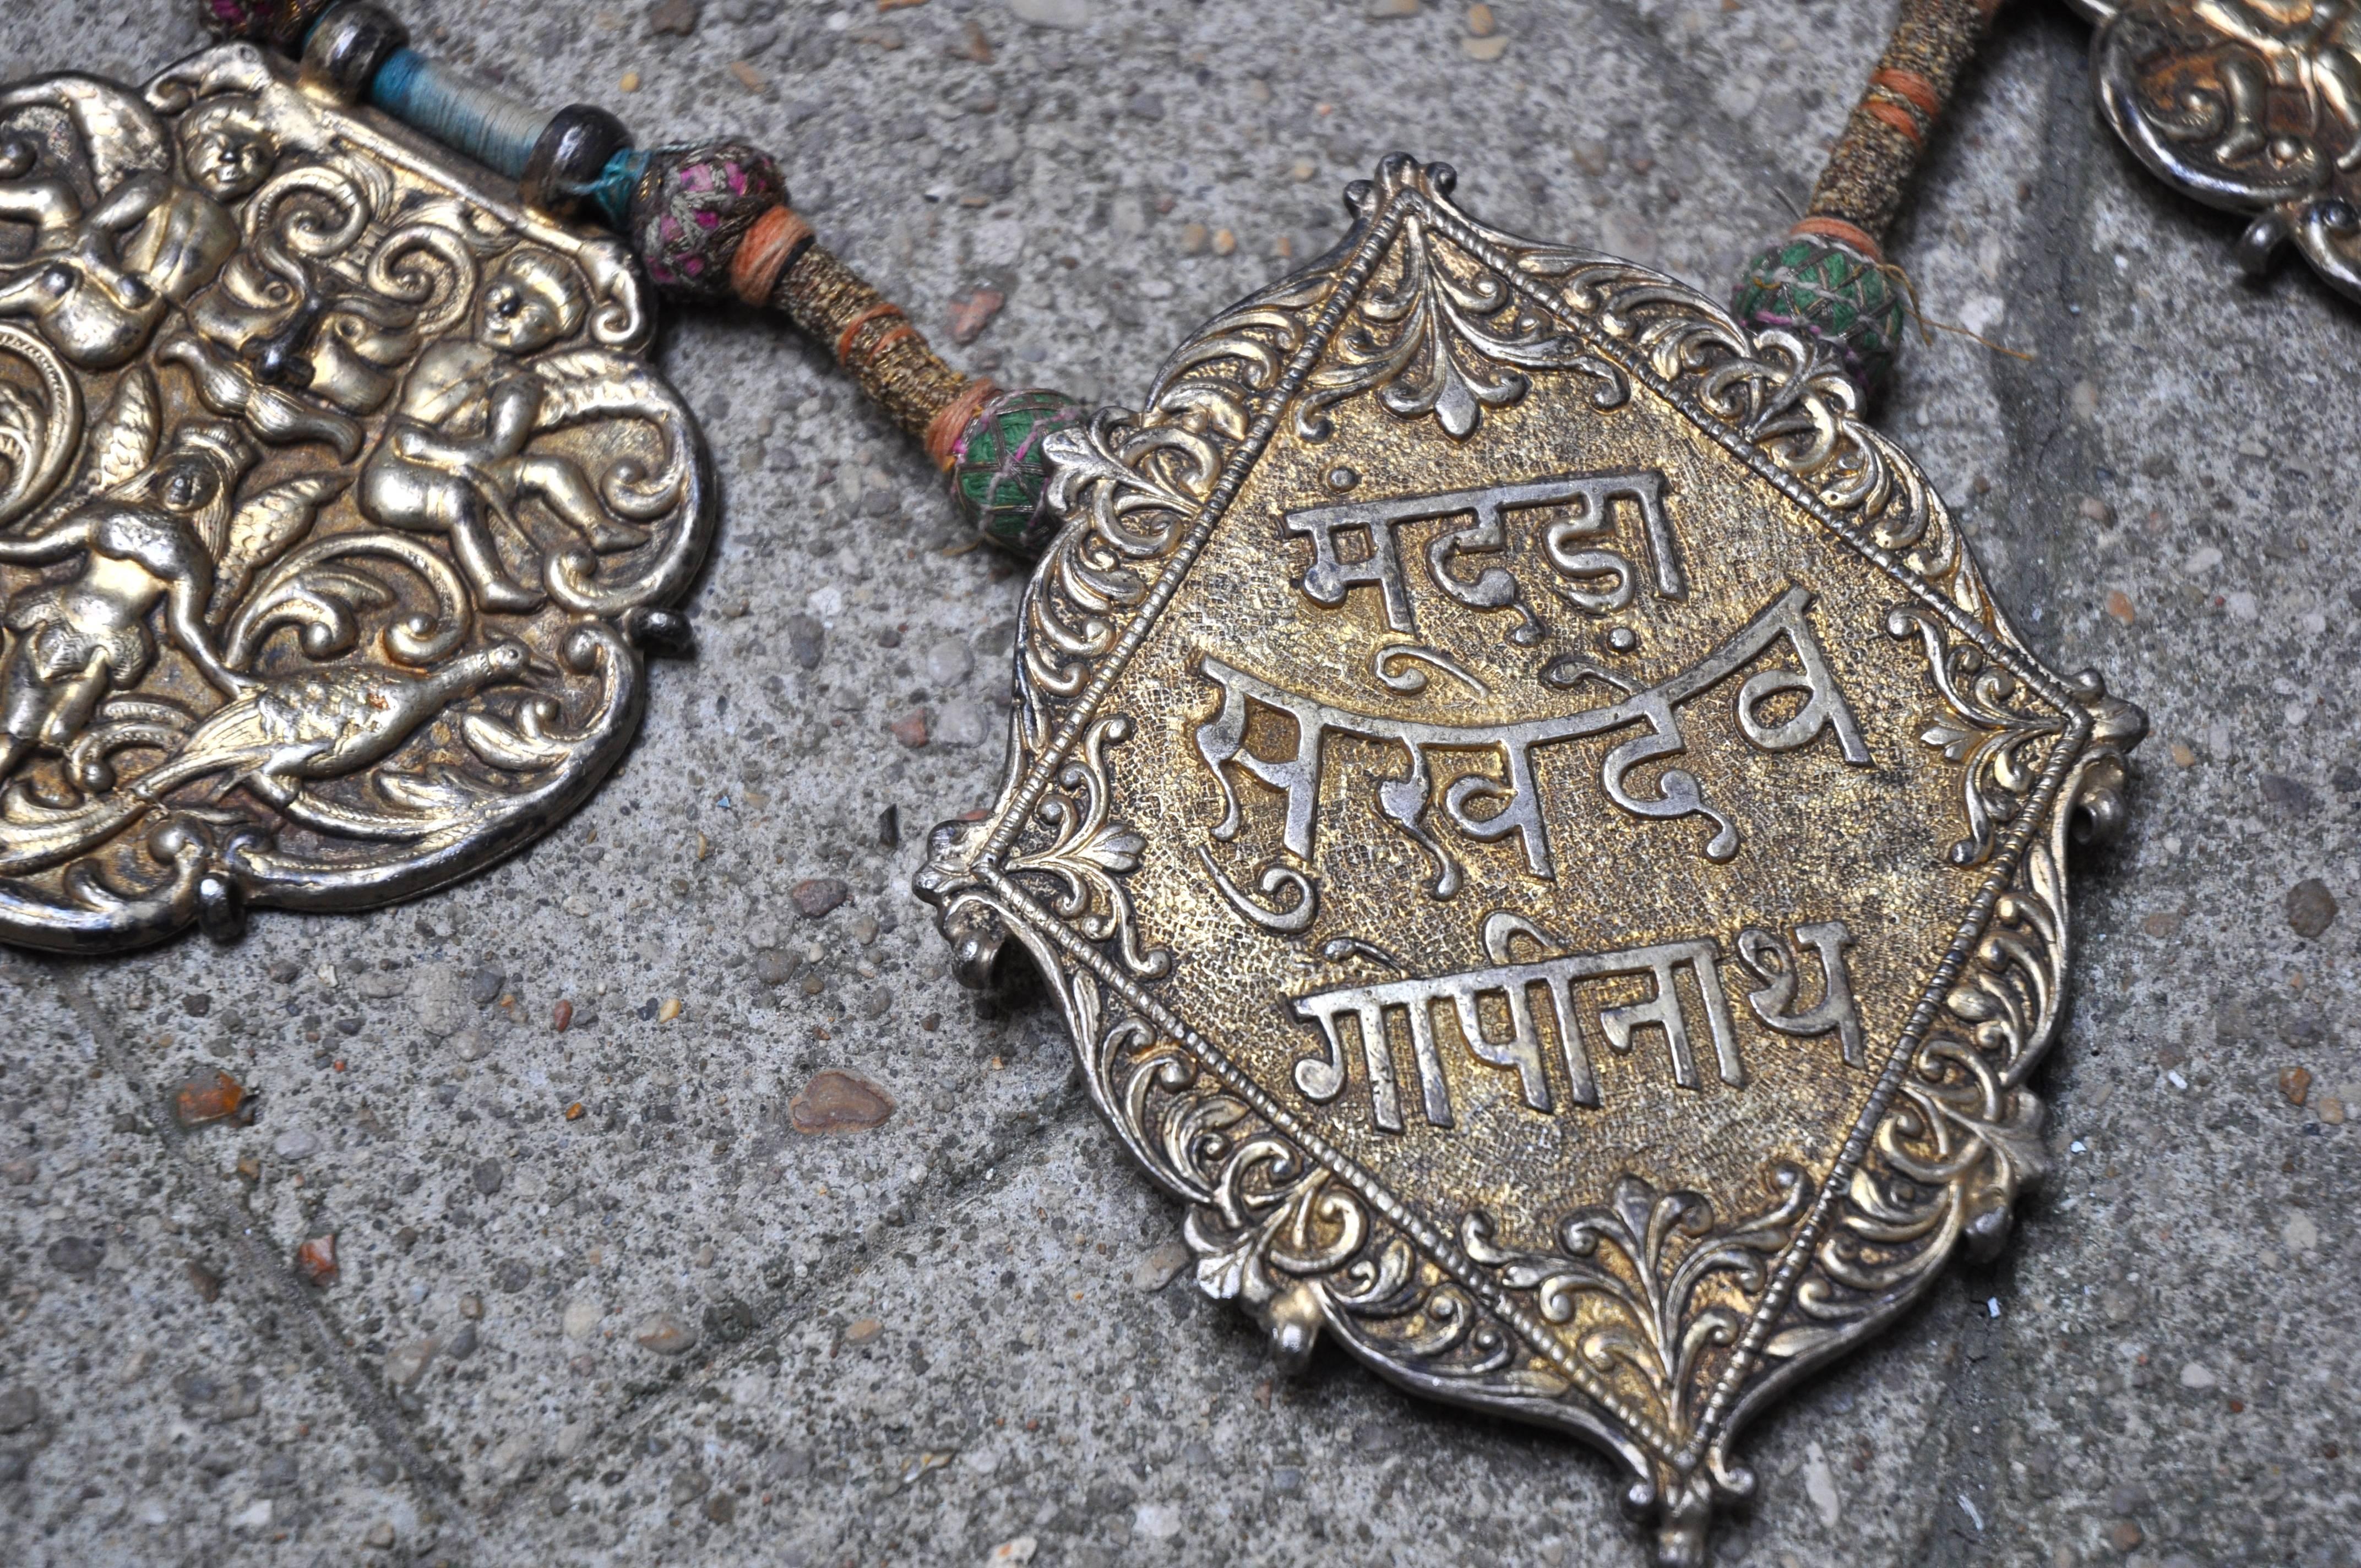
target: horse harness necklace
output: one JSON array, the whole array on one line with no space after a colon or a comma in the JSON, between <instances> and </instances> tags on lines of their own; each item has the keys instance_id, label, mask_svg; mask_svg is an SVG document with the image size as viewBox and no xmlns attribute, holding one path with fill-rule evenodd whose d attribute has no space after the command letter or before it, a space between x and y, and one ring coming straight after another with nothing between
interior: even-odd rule
<instances>
[{"instance_id":1,"label":"horse harness necklace","mask_svg":"<svg viewBox=\"0 0 2361 1568\"><path fill-rule=\"evenodd\" d=\"M991 811L936 829L917 881L971 984L1021 948L1049 978L1094 1102L1132 1157L1184 1205L1199 1287L1243 1305L1291 1367L1325 1334L1406 1388L1588 1437L1625 1463L1662 1564L1702 1563L1712 1510L1752 1489L1732 1440L1777 1393L1901 1313L1961 1245L1988 1255L2043 1161L2042 1107L2025 1082L2056 1031L2066 974L2068 840L2114 831L2140 712L2025 648L1916 465L1859 412L1900 346L1905 308L1877 246L1989 11L1972 0L1911 0L1796 229L1750 265L1731 307L1614 257L1491 230L1453 203L1451 170L1393 156L1345 193L1353 225L1334 251L1216 315L1170 357L1137 411L960 376L889 302L815 240L770 158L739 142L646 151L597 108L536 113L434 62L372 4L203 0L225 40L136 88L61 74L0 92L0 940L63 951L114 951L198 925L226 940L252 905L359 908L435 888L530 843L589 794L636 730L649 652L686 651L685 593L713 532L711 477L688 410L647 361L654 294L777 309L817 339L948 472L955 505L987 540L1040 560L1021 607L1006 782ZM2250 258L2291 239L2325 272L2355 228L2341 170L2292 128L2279 71L2161 58L2208 16L2288 9L2230 0L2111 14L2094 56L2111 116L2181 159L2272 165ZM2360 81L2338 19L2301 82L2349 141Z\"/></svg>"}]
</instances>

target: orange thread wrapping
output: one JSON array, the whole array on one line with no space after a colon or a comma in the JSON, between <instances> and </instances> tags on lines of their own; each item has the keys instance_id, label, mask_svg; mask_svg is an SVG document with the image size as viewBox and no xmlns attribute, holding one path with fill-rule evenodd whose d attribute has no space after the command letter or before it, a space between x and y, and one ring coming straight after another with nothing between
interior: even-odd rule
<instances>
[{"instance_id":1,"label":"orange thread wrapping","mask_svg":"<svg viewBox=\"0 0 2361 1568\"><path fill-rule=\"evenodd\" d=\"M759 308L767 304L778 278L803 245L812 239L813 232L802 217L787 206L774 206L756 220L744 237L731 264L730 281L734 291L745 302Z\"/></svg>"},{"instance_id":2,"label":"orange thread wrapping","mask_svg":"<svg viewBox=\"0 0 2361 1568\"><path fill-rule=\"evenodd\" d=\"M1938 114L1942 105L1942 97L1933 83L1918 73L1905 69L1885 67L1875 71L1870 79L1872 85L1882 87L1914 104L1931 119Z\"/></svg>"},{"instance_id":3,"label":"orange thread wrapping","mask_svg":"<svg viewBox=\"0 0 2361 1568\"><path fill-rule=\"evenodd\" d=\"M1817 183L1807 211L1816 216L1839 217L1868 236L1884 234L1899 209L1929 137L1989 18L1993 0L1901 0L1893 32Z\"/></svg>"},{"instance_id":4,"label":"orange thread wrapping","mask_svg":"<svg viewBox=\"0 0 2361 1568\"><path fill-rule=\"evenodd\" d=\"M1873 265L1883 265L1882 247L1861 228L1845 220L1815 214L1800 220L1792 226L1790 234L1799 236L1829 239L1847 246L1860 252Z\"/></svg>"},{"instance_id":5,"label":"orange thread wrapping","mask_svg":"<svg viewBox=\"0 0 2361 1568\"><path fill-rule=\"evenodd\" d=\"M887 302L873 305L857 313L841 331L835 346L835 356L840 364L849 365L851 345L857 334L871 323L889 316L903 317L906 313L896 305Z\"/></svg>"},{"instance_id":6,"label":"orange thread wrapping","mask_svg":"<svg viewBox=\"0 0 2361 1568\"><path fill-rule=\"evenodd\" d=\"M1916 122L1907 110L1894 104L1876 99L1867 99L1861 104L1861 111L1905 137L1916 146L1923 146L1923 137Z\"/></svg>"},{"instance_id":7,"label":"orange thread wrapping","mask_svg":"<svg viewBox=\"0 0 2361 1568\"><path fill-rule=\"evenodd\" d=\"M790 246L767 302L823 346L833 346L837 360L898 425L915 438L922 438L937 413L961 392L969 379L942 362L916 329L906 326L906 316L816 240Z\"/></svg>"},{"instance_id":8,"label":"orange thread wrapping","mask_svg":"<svg viewBox=\"0 0 2361 1568\"><path fill-rule=\"evenodd\" d=\"M917 329L906 323L884 332L868 350L865 358L873 362L881 357L895 345L906 340L919 339Z\"/></svg>"},{"instance_id":9,"label":"orange thread wrapping","mask_svg":"<svg viewBox=\"0 0 2361 1568\"><path fill-rule=\"evenodd\" d=\"M969 380L957 396L937 411L928 423L924 439L925 450L939 469L950 469L955 458L957 443L985 403L1001 389L987 378L976 378Z\"/></svg>"}]
</instances>

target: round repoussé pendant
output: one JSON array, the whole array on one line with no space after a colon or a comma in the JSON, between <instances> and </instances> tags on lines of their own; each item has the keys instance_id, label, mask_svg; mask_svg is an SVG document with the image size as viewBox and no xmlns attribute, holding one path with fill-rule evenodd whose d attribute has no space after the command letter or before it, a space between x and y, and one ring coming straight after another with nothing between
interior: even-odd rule
<instances>
[{"instance_id":1,"label":"round repouss\u00e9 pendant","mask_svg":"<svg viewBox=\"0 0 2361 1568\"><path fill-rule=\"evenodd\" d=\"M439 886L529 842L581 801L628 745L643 704L643 648L676 639L683 625L669 610L701 561L712 527L705 454L689 411L642 357L654 328L641 277L621 244L525 207L513 188L242 43L200 52L138 89L73 74L0 89L0 941L60 950L106 951L163 938L196 920L231 936L248 903L322 909L369 906Z\"/></svg>"},{"instance_id":2,"label":"round repouss\u00e9 pendant","mask_svg":"<svg viewBox=\"0 0 2361 1568\"><path fill-rule=\"evenodd\" d=\"M1448 203L1449 171L1395 159L1348 194L1357 222L1334 254L1220 315L1173 356L1138 414L1112 410L1049 441L1061 532L1027 595L1007 786L984 819L939 828L918 883L974 982L1013 936L1051 977L1094 1100L1131 1154L1185 1203L1200 1287L1242 1302L1296 1362L1323 1332L1406 1387L1588 1435L1628 1463L1664 1563L1701 1563L1709 1508L1751 1488L1729 1445L1767 1398L1900 1311L1959 1246L1997 1247L2015 1194L2041 1170L2040 1104L2023 1084L2057 1025L2066 956L2064 858L2070 829L2108 831L2143 718L2091 677L2053 674L2011 635L1942 503L1906 456L1856 418L1851 383L1791 334L1750 335L1703 295L1624 261L1488 231Z\"/></svg>"}]
</instances>

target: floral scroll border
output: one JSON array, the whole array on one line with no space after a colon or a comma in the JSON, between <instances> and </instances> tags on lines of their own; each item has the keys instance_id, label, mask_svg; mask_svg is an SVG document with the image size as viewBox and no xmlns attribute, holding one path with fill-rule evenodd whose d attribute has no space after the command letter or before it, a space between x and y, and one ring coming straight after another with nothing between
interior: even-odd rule
<instances>
[{"instance_id":1,"label":"floral scroll border","mask_svg":"<svg viewBox=\"0 0 2361 1568\"><path fill-rule=\"evenodd\" d=\"M961 977L981 984L1012 934L1054 981L1095 1104L1137 1160L1185 1203L1201 1288L1240 1301L1267 1329L1281 1363L1300 1362L1323 1328L1385 1376L1415 1391L1586 1434L1632 1467L1626 1506L1658 1520L1660 1562L1700 1562L1710 1507L1752 1489L1727 1445L1776 1392L1894 1317L1928 1284L1957 1245L1997 1248L2015 1195L2042 1174L2041 1104L2023 1083L2055 1032L2066 966L2064 856L2069 833L2102 837L2121 823L2125 758L2145 721L2090 675L2060 681L2025 650L1992 600L1946 510L1909 458L1859 419L1858 393L1835 365L1792 334L1750 334L1717 305L1675 280L1598 253L1526 242L1478 225L1448 203L1452 171L1395 156L1348 192L1355 227L1331 254L1220 314L1165 364L1141 412L1111 410L1056 441L1052 501L1067 521L1025 600L1009 782L983 820L938 828L917 890L937 906ZM1763 1212L1717 1223L1704 1199L1624 1179L1609 1206L1568 1220L1563 1255L1497 1251L1480 1214L1440 1234L1275 1102L1150 992L1170 955L1140 948L1124 882L1143 845L1114 812L1104 751L1127 735L1129 719L1101 706L1285 416L1318 440L1326 406L1368 393L1401 419L1433 417L1455 437L1523 391L1519 367L1576 369L1610 408L1643 382L1891 577L1901 596L1885 630L1925 647L1934 717L1921 738L1958 766L1964 832L1950 860L1982 874L1978 894L1825 1185L1789 1167L1766 1172ZM1552 1327L1661 1265L1672 1302L1619 1308L1664 1372L1636 1398ZM1687 1310L1698 1281L1732 1275L1752 1310ZM1604 1240L1627 1260L1620 1274L1594 1261ZM1708 1391L1692 1414L1690 1378L1708 1363Z\"/></svg>"}]
</instances>

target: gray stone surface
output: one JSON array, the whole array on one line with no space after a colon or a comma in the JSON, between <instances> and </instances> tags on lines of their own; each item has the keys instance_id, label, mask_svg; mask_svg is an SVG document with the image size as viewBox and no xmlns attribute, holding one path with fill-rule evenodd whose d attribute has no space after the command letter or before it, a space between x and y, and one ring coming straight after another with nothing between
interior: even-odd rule
<instances>
[{"instance_id":1,"label":"gray stone surface","mask_svg":"<svg viewBox=\"0 0 2361 1568\"><path fill-rule=\"evenodd\" d=\"M556 837L498 872L421 904L349 919L267 915L230 950L192 940L104 965L0 955L0 1562L35 1563L972 1563L1028 1538L1036 1563L1636 1563L1607 1465L1561 1441L1416 1404L1332 1355L1290 1385L1235 1316L1170 1278L1176 1217L1102 1137L1070 1075L1059 1024L1037 1002L961 993L906 884L927 825L989 797L1004 682L1019 578L986 553L960 554L923 461L782 329L719 313L676 323L668 367L706 419L728 491L720 546L696 598L700 657L656 669L647 736L620 774ZM1775 1413L1749 1442L1762 1500L1718 1538L1719 1561L1753 1564L2347 1564L2355 1560L2355 1127L2361 1102L2355 395L2361 315L2294 270L2249 288L2227 268L2233 225L2150 186L2099 127L2063 6L2012 6L1895 240L1933 317L1973 326L2023 360L1945 331L1912 352L1885 411L1958 508L2030 641L2062 668L2096 664L2154 715L2126 841L2082 869L2078 1002L2046 1074L2058 1174L1996 1268L1955 1270L1922 1309ZM1457 9L1328 0L708 3L693 33L652 36L640 0L411 1L423 41L544 101L604 100L653 137L730 128L777 148L822 231L946 342L952 296L983 283L1008 296L966 360L1089 396L1131 395L1193 322L1342 232L1335 191L1397 146L1459 164L1467 204L1506 228L1587 236L1716 287L1800 197L1891 13L1885 1L1499 0L1504 49L1477 59ZM15 0L0 35L0 76L75 65L140 75L193 41L166 0ZM824 1069L860 1074L895 1103L869 1131L798 1132L796 1097ZM260 1090L254 1124L175 1129L170 1087L214 1063ZM2314 936L2291 927L2290 889L2315 878L2345 911ZM325 1290L296 1283L295 1247L333 1230L341 1272ZM850 896L807 919L789 889L833 877ZM884 727L924 707L938 742L906 751Z\"/></svg>"}]
</instances>

